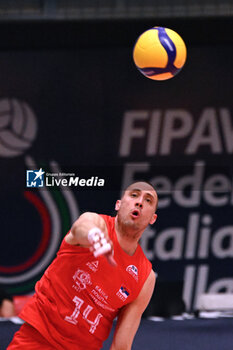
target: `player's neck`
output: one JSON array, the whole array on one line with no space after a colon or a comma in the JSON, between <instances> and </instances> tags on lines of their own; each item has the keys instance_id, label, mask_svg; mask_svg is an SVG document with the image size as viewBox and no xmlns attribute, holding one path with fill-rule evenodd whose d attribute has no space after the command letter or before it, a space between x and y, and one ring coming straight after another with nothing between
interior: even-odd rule
<instances>
[{"instance_id":1,"label":"player's neck","mask_svg":"<svg viewBox=\"0 0 233 350\"><path fill-rule=\"evenodd\" d=\"M128 255L133 256L137 248L138 243L134 241L133 242L128 239L120 234L120 233L116 231L118 241L121 247Z\"/></svg>"},{"instance_id":2,"label":"player's neck","mask_svg":"<svg viewBox=\"0 0 233 350\"><path fill-rule=\"evenodd\" d=\"M121 228L117 221L115 224L115 229L118 241L118 242L123 250L129 255L132 256L135 252L137 248L140 235L139 236L135 234L135 231L131 232L129 232Z\"/></svg>"}]
</instances>

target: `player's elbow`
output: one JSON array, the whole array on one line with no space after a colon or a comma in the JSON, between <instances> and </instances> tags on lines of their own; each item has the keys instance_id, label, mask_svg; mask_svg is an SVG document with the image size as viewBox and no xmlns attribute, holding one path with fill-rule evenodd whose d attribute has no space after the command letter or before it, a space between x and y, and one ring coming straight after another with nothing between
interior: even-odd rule
<instances>
[{"instance_id":1,"label":"player's elbow","mask_svg":"<svg viewBox=\"0 0 233 350\"><path fill-rule=\"evenodd\" d=\"M104 220L101 216L96 213L92 212L85 212L75 221L71 228L71 234L78 243L82 243L83 239L86 240L87 235L88 231L94 227L95 227L99 228L102 232L106 231L106 225ZM86 243L88 242L83 242Z\"/></svg>"},{"instance_id":2,"label":"player's elbow","mask_svg":"<svg viewBox=\"0 0 233 350\"><path fill-rule=\"evenodd\" d=\"M71 233L75 234L79 228L86 224L88 222L93 222L95 218L98 214L91 212L86 212L82 214L81 214L78 219L74 222L71 228Z\"/></svg>"},{"instance_id":3,"label":"player's elbow","mask_svg":"<svg viewBox=\"0 0 233 350\"><path fill-rule=\"evenodd\" d=\"M112 344L111 348L109 349L112 350L131 350L131 345L127 344Z\"/></svg>"},{"instance_id":4,"label":"player's elbow","mask_svg":"<svg viewBox=\"0 0 233 350\"><path fill-rule=\"evenodd\" d=\"M133 338L131 336L127 337L127 336L122 337L122 336L115 335L110 350L131 350L132 345L133 341Z\"/></svg>"}]
</instances>

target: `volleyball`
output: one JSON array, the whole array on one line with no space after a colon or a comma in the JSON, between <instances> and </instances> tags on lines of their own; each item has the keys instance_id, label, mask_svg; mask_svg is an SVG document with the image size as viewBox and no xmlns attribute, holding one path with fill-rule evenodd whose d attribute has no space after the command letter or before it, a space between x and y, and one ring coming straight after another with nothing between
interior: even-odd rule
<instances>
[{"instance_id":1,"label":"volleyball","mask_svg":"<svg viewBox=\"0 0 233 350\"><path fill-rule=\"evenodd\" d=\"M183 40L178 33L170 29L162 27L153 27L140 35L135 44L133 51L133 59L138 70L147 77L154 80L166 80L172 78L177 74L178 74L184 65L186 60L187 54L186 46Z\"/></svg>"}]
</instances>

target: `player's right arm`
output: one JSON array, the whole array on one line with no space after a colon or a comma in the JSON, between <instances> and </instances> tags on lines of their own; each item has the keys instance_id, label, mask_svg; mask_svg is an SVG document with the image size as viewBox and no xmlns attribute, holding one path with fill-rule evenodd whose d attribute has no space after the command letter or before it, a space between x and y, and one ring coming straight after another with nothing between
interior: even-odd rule
<instances>
[{"instance_id":1,"label":"player's right arm","mask_svg":"<svg viewBox=\"0 0 233 350\"><path fill-rule=\"evenodd\" d=\"M79 245L84 247L88 247L90 246L90 242L88 238L88 232L95 227L100 229L100 231L107 235L107 226L103 218L99 215L95 213L91 212L86 212L80 216L73 224L69 233L66 237L65 239L67 243L74 245Z\"/></svg>"},{"instance_id":2,"label":"player's right arm","mask_svg":"<svg viewBox=\"0 0 233 350\"><path fill-rule=\"evenodd\" d=\"M115 265L115 261L113 258L113 245L108 235L107 226L104 219L99 215L95 213L91 212L86 212L79 217L74 223L71 228L70 232L65 237L66 242L72 245L77 245L88 248L93 252L94 256L105 255L108 260L110 264Z\"/></svg>"}]
</instances>

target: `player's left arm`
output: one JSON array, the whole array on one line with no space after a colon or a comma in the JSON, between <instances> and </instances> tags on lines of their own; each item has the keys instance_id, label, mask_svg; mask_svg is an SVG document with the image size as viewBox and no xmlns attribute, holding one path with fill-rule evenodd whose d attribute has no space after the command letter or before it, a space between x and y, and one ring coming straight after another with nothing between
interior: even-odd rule
<instances>
[{"instance_id":1,"label":"player's left arm","mask_svg":"<svg viewBox=\"0 0 233 350\"><path fill-rule=\"evenodd\" d=\"M122 308L118 316L116 327L112 344L110 350L130 350L136 333L138 329L141 319L141 317L149 302L153 293L154 288L155 284L155 280L156 280L154 271L152 270L147 279L140 293L136 299L131 303Z\"/></svg>"}]
</instances>

